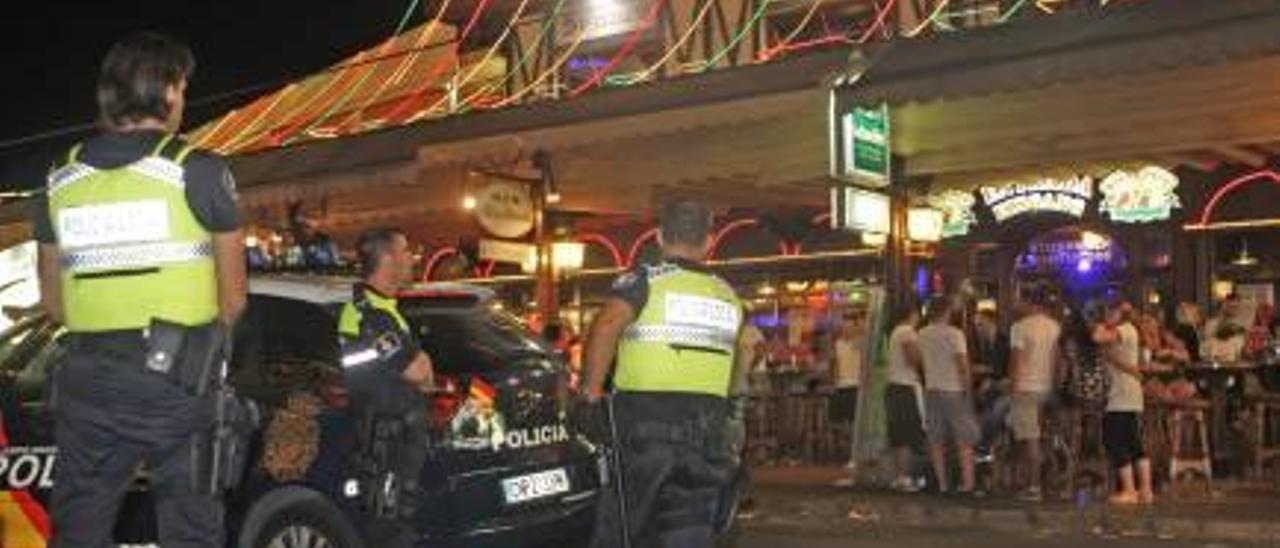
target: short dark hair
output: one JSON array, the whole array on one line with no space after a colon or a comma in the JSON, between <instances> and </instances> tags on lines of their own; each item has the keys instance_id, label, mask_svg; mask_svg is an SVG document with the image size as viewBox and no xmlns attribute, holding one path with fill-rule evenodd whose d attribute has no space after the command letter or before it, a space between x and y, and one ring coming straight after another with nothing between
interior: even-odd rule
<instances>
[{"instance_id":1,"label":"short dark hair","mask_svg":"<svg viewBox=\"0 0 1280 548\"><path fill-rule=\"evenodd\" d=\"M929 321L935 321L941 319L947 319L953 310L953 304L950 298L943 296L934 296L927 301L926 310L926 316Z\"/></svg>"},{"instance_id":2,"label":"short dark hair","mask_svg":"<svg viewBox=\"0 0 1280 548\"><path fill-rule=\"evenodd\" d=\"M360 275L367 278L377 271L381 264L382 257L390 253L392 244L396 237L407 237L401 229L393 227L380 227L365 231L360 236L357 243L357 252L360 265Z\"/></svg>"},{"instance_id":3,"label":"short dark hair","mask_svg":"<svg viewBox=\"0 0 1280 548\"><path fill-rule=\"evenodd\" d=\"M915 299L907 297L893 306L892 314L893 326L901 324L909 319L913 315L918 315L920 312L920 305Z\"/></svg>"},{"instance_id":4,"label":"short dark hair","mask_svg":"<svg viewBox=\"0 0 1280 548\"><path fill-rule=\"evenodd\" d=\"M96 92L101 122L113 127L150 118L168 120L171 108L167 101L167 88L189 78L195 70L194 54L186 44L161 34L145 32L130 35L113 45L102 62Z\"/></svg>"},{"instance_id":5,"label":"short dark hair","mask_svg":"<svg viewBox=\"0 0 1280 548\"><path fill-rule=\"evenodd\" d=\"M680 200L666 205L662 209L659 217L659 221L663 244L681 244L697 246L704 245L711 231L712 223L712 216L709 210L699 202L691 200Z\"/></svg>"}]
</instances>

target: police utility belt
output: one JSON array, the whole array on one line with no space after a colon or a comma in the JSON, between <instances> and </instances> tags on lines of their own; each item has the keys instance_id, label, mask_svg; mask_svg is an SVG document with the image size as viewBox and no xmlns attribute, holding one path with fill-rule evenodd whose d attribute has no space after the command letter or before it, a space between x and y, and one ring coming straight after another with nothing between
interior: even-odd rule
<instances>
[{"instance_id":1,"label":"police utility belt","mask_svg":"<svg viewBox=\"0 0 1280 548\"><path fill-rule=\"evenodd\" d=\"M182 388L193 397L205 397L222 382L224 360L228 359L227 353L229 333L226 327L219 322L190 327L160 319L153 319L143 333L146 351L145 368L148 372L166 377L171 383Z\"/></svg>"},{"instance_id":2,"label":"police utility belt","mask_svg":"<svg viewBox=\"0 0 1280 548\"><path fill-rule=\"evenodd\" d=\"M217 322L190 327L154 318L144 333L146 348L145 369L150 373L162 375L195 398L212 401L212 427L193 434L191 479L198 492L212 494L222 493L237 486L242 480L247 461L249 439L260 422L260 415L256 405L236 395L233 389L224 383L231 354L231 332L224 324Z\"/></svg>"}]
</instances>

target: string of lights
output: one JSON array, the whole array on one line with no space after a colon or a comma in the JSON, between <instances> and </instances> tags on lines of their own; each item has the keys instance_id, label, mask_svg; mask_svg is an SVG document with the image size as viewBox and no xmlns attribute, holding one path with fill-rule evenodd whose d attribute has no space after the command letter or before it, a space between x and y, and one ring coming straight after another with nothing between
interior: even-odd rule
<instances>
[{"instance_id":1,"label":"string of lights","mask_svg":"<svg viewBox=\"0 0 1280 548\"><path fill-rule=\"evenodd\" d=\"M824 4L825 0L816 0L805 15L801 19L788 35L787 35L775 45L767 48L757 55L757 59L763 61L771 58L775 55L774 51L781 51L786 49L799 35L808 25L813 17Z\"/></svg>"},{"instance_id":2,"label":"string of lights","mask_svg":"<svg viewBox=\"0 0 1280 548\"><path fill-rule=\"evenodd\" d=\"M585 39L586 33L580 28L573 41L555 62L545 71L520 90L512 93L510 97L496 103L488 108L503 108L521 100L527 95L539 87L549 78L558 73L561 69L576 52Z\"/></svg>"},{"instance_id":3,"label":"string of lights","mask_svg":"<svg viewBox=\"0 0 1280 548\"><path fill-rule=\"evenodd\" d=\"M285 145L297 140L300 136L308 134L325 122L367 84L370 78L376 71L380 63L367 64L367 68L356 83L348 88L342 96L328 106L323 114L313 120L305 127L284 141ZM396 43L396 39L403 32L419 4L419 0L411 0L408 8L401 18L392 34L378 49L378 55L385 54Z\"/></svg>"},{"instance_id":4,"label":"string of lights","mask_svg":"<svg viewBox=\"0 0 1280 548\"><path fill-rule=\"evenodd\" d=\"M631 52L638 44L641 37L655 22L663 7L667 4L667 0L653 0L649 10L644 19L628 36L615 55L608 61L604 67L597 71L587 80L569 92L568 97L575 97L588 90L601 84L604 78L616 68Z\"/></svg>"},{"instance_id":5,"label":"string of lights","mask_svg":"<svg viewBox=\"0 0 1280 548\"><path fill-rule=\"evenodd\" d=\"M529 45L525 48L523 53L516 63L509 68L505 77L497 82L484 85L461 101L463 106L473 106L479 98L497 88L504 87L512 80L539 49L544 40L549 38L555 22L566 3L566 0L558 0L551 12L544 19L539 31Z\"/></svg>"},{"instance_id":6,"label":"string of lights","mask_svg":"<svg viewBox=\"0 0 1280 548\"><path fill-rule=\"evenodd\" d=\"M320 98L326 96L347 75L347 71L343 71L328 79L323 84L313 83L309 87L307 82L301 82L295 89L300 91L306 88L316 88L315 92L304 98L299 98L301 103L288 111L282 123L255 132L242 131L222 146L214 145L220 150L237 151L246 146L250 145L276 129L288 127L305 117L305 113L318 103ZM360 58L369 55L369 49L359 53L356 57Z\"/></svg>"},{"instance_id":7,"label":"string of lights","mask_svg":"<svg viewBox=\"0 0 1280 548\"><path fill-rule=\"evenodd\" d=\"M274 99L267 104L265 108L261 109L255 117L246 124L234 135L219 145L212 144L212 136L204 143L200 144L201 147L209 147L223 154L235 150L244 136L249 134L258 127L261 123L280 103L300 86L296 83L292 83L282 90L276 93Z\"/></svg>"},{"instance_id":8,"label":"string of lights","mask_svg":"<svg viewBox=\"0 0 1280 548\"><path fill-rule=\"evenodd\" d=\"M946 10L950 3L950 0L941 0L929 17L928 17L916 27L904 33L904 37L912 38L922 33L927 27L935 22L942 13Z\"/></svg>"},{"instance_id":9,"label":"string of lights","mask_svg":"<svg viewBox=\"0 0 1280 548\"><path fill-rule=\"evenodd\" d=\"M346 65L347 69L340 72L326 82L321 92L312 96L301 105L290 109L287 114L283 117L285 121L261 130L255 129L254 134L247 133L233 144L229 143L219 149L237 152L253 146L257 142L265 135L275 132L279 132L279 136L283 139L285 135L292 135L296 133L288 129L297 125L299 120L303 120L307 118L305 109L310 109L316 100L344 78L351 69L367 65L368 63L361 62L361 57L370 55L371 50L366 50L357 54L355 61ZM474 9L472 15L472 24L468 27L470 31L489 2L484 1ZM443 6L431 23L439 22L444 14ZM390 54L376 58L382 60L398 57L405 57L402 55ZM436 65L432 71L433 75L444 69L443 62ZM409 55L415 57L424 50L418 50ZM465 33L460 40L465 38ZM425 27L431 27L430 23Z\"/></svg>"},{"instance_id":10,"label":"string of lights","mask_svg":"<svg viewBox=\"0 0 1280 548\"><path fill-rule=\"evenodd\" d=\"M445 57L438 62L427 72L420 85L407 97L394 106L384 117L391 125L399 125L409 116L404 116L407 110L420 103L424 95L433 87L438 84L436 78L446 67L451 58ZM476 26L491 3L491 0L481 0L472 11L471 16L456 41L457 45L464 43Z\"/></svg>"},{"instance_id":11,"label":"string of lights","mask_svg":"<svg viewBox=\"0 0 1280 548\"><path fill-rule=\"evenodd\" d=\"M869 25L856 40L850 38L851 30L835 33L831 33L825 36L795 44L789 44L784 47L777 47L766 57L760 61L766 62L771 60L779 54L809 49L815 47L836 43L853 44L862 44L867 42L886 24L888 16L896 5L897 0L888 0L877 12Z\"/></svg>"},{"instance_id":12,"label":"string of lights","mask_svg":"<svg viewBox=\"0 0 1280 548\"><path fill-rule=\"evenodd\" d=\"M476 75L485 69L489 61L511 34L528 4L528 0L521 0L504 30L478 62L474 63L467 73L459 79L459 74L463 73L461 66L450 78L453 82L452 87L454 93L460 92L474 79ZM408 124L435 113L440 107L449 101L447 93L430 106L409 119Z\"/></svg>"},{"instance_id":13,"label":"string of lights","mask_svg":"<svg viewBox=\"0 0 1280 548\"><path fill-rule=\"evenodd\" d=\"M390 87L399 84L408 73L410 68L426 50L420 48L431 39L451 4L451 0L444 0L437 12L422 28L421 33L415 42L413 53L403 59L393 72L389 78L383 80L373 94L364 100L359 107L351 110L336 126L336 131L341 134L350 132L354 122L364 123L362 117L368 108L378 102Z\"/></svg>"},{"instance_id":14,"label":"string of lights","mask_svg":"<svg viewBox=\"0 0 1280 548\"><path fill-rule=\"evenodd\" d=\"M627 83L632 83L645 80L669 61L684 45L693 35L707 15L710 13L710 9L715 4L717 0L705 0L704 4L694 19L688 26L686 30L678 40L669 46L666 52L654 63L650 66L632 75L632 79Z\"/></svg>"},{"instance_id":15,"label":"string of lights","mask_svg":"<svg viewBox=\"0 0 1280 548\"><path fill-rule=\"evenodd\" d=\"M773 0L763 0L749 19L732 39L722 48L703 62L702 67L695 72L702 72L708 70L731 52L735 50L738 44L752 29L763 16L767 9L771 4Z\"/></svg>"}]
</instances>

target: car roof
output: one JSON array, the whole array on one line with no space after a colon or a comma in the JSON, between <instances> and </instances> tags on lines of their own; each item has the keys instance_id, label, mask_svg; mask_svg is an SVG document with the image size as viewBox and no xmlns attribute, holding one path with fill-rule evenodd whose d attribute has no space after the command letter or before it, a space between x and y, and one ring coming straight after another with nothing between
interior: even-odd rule
<instances>
[{"instance_id":1,"label":"car roof","mask_svg":"<svg viewBox=\"0 0 1280 548\"><path fill-rule=\"evenodd\" d=\"M249 295L284 298L322 305L343 304L352 301L352 287L359 279L348 277L290 274L277 274L273 275L255 275L249 278ZM494 293L489 289L463 283L433 282L413 285L400 293L399 299L445 299L468 298L480 302L487 302L493 299Z\"/></svg>"}]
</instances>

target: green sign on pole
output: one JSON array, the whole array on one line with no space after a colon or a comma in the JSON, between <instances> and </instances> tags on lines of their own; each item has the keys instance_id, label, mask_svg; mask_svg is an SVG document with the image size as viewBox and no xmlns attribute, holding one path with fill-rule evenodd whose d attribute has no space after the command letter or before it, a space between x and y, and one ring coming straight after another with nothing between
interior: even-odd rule
<instances>
[{"instance_id":1,"label":"green sign on pole","mask_svg":"<svg viewBox=\"0 0 1280 548\"><path fill-rule=\"evenodd\" d=\"M856 106L842 115L840 129L842 161L837 163L843 167L841 175L845 178L862 185L875 188L888 186L890 179L891 162L889 109L886 103L875 107L866 107Z\"/></svg>"}]
</instances>

